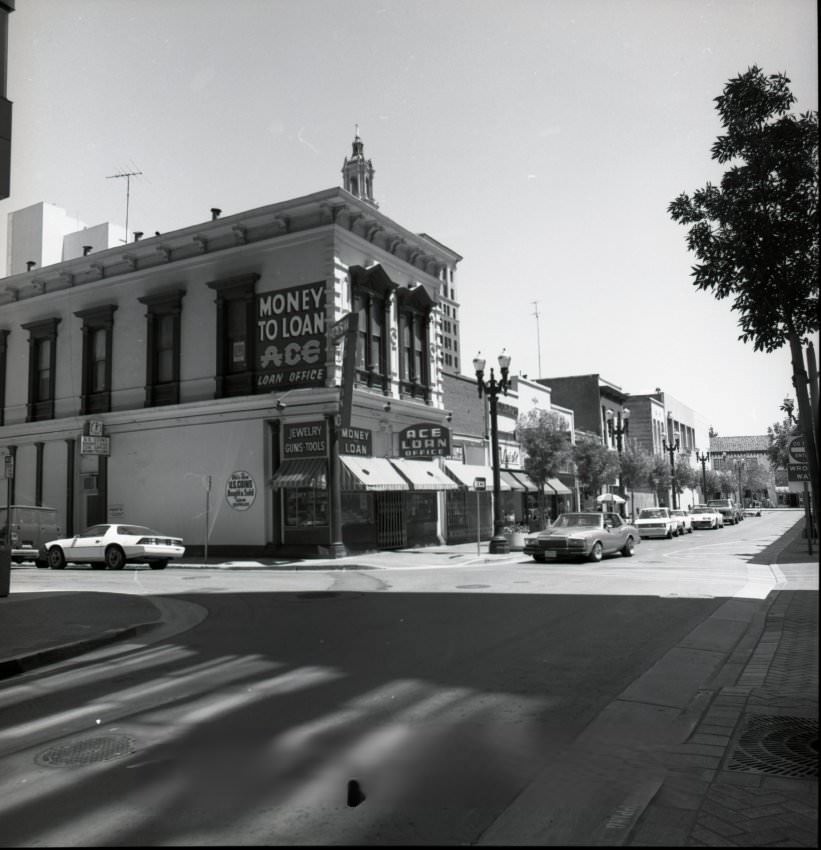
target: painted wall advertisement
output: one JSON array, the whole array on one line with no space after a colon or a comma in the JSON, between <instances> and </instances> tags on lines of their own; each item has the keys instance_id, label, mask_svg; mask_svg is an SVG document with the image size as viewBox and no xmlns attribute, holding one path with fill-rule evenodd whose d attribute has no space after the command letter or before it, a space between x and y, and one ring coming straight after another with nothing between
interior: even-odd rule
<instances>
[{"instance_id":1,"label":"painted wall advertisement","mask_svg":"<svg viewBox=\"0 0 821 850\"><path fill-rule=\"evenodd\" d=\"M323 281L257 294L256 307L257 312L256 349L257 392L298 387L324 386L326 377L326 352L327 340L325 320L326 287Z\"/></svg>"},{"instance_id":2,"label":"painted wall advertisement","mask_svg":"<svg viewBox=\"0 0 821 850\"><path fill-rule=\"evenodd\" d=\"M239 470L231 473L226 483L225 497L227 502L231 508L241 511L246 510L252 506L256 496L256 487L253 477L246 471Z\"/></svg>"}]
</instances>

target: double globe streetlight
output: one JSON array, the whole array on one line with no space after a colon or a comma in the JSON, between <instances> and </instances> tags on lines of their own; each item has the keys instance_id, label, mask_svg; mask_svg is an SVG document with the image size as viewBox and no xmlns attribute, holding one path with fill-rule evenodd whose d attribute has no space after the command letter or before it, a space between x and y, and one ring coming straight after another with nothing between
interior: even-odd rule
<instances>
[{"instance_id":1,"label":"double globe streetlight","mask_svg":"<svg viewBox=\"0 0 821 850\"><path fill-rule=\"evenodd\" d=\"M672 445L668 445L666 438L663 438L663 450L669 454L672 482L672 508L676 510L678 506L676 494L677 483L675 469L675 460L674 455L679 449L680 441L676 431L676 436Z\"/></svg>"},{"instance_id":2,"label":"double globe streetlight","mask_svg":"<svg viewBox=\"0 0 821 850\"><path fill-rule=\"evenodd\" d=\"M706 503L708 499L706 473L706 463L710 456L710 451L700 452L697 448L695 454L696 461L700 463L702 467L702 475L703 497Z\"/></svg>"},{"instance_id":3,"label":"double globe streetlight","mask_svg":"<svg viewBox=\"0 0 821 850\"><path fill-rule=\"evenodd\" d=\"M500 494L500 475L497 412L497 399L500 392L506 395L509 385L509 370L511 358L503 349L498 358L501 380L496 380L492 366L489 380L483 379L486 362L479 352L473 362L477 383L478 394L481 399L483 394L488 396L490 409L491 441L493 484L493 493L494 533L489 545L489 553L510 553L509 544L503 533L504 524Z\"/></svg>"},{"instance_id":4,"label":"double globe streetlight","mask_svg":"<svg viewBox=\"0 0 821 850\"><path fill-rule=\"evenodd\" d=\"M608 431L612 440L615 436L617 451L620 462L623 449L623 440L627 435L629 427L630 409L624 406L623 410L616 413L611 409L608 408L606 414ZM619 473L619 494L624 500L625 496L625 489L623 483L621 471Z\"/></svg>"}]
</instances>

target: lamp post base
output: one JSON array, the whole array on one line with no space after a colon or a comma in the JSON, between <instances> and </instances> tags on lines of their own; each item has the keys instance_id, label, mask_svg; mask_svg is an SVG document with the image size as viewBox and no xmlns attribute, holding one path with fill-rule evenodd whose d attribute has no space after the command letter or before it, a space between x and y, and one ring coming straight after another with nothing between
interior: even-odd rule
<instances>
[{"instance_id":1,"label":"lamp post base","mask_svg":"<svg viewBox=\"0 0 821 850\"><path fill-rule=\"evenodd\" d=\"M508 540L504 536L496 535L489 541L489 554L506 554L510 552L510 548Z\"/></svg>"}]
</instances>

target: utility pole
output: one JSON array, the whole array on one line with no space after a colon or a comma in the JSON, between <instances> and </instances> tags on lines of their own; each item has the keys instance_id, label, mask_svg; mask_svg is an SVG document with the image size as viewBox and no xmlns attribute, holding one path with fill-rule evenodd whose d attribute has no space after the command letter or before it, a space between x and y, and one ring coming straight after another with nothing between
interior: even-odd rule
<instances>
[{"instance_id":1,"label":"utility pole","mask_svg":"<svg viewBox=\"0 0 821 850\"><path fill-rule=\"evenodd\" d=\"M130 191L130 180L132 176L142 175L142 171L132 171L128 172L123 172L107 176L106 179L119 178L126 178L127 184L126 206L125 223L126 238L125 241L127 244L129 235L128 227L129 215Z\"/></svg>"},{"instance_id":2,"label":"utility pole","mask_svg":"<svg viewBox=\"0 0 821 850\"><path fill-rule=\"evenodd\" d=\"M542 377L541 363L540 340L538 301L533 301L532 303L535 308L533 315L536 317L537 340L537 364L538 368L537 371L538 377Z\"/></svg>"}]
</instances>

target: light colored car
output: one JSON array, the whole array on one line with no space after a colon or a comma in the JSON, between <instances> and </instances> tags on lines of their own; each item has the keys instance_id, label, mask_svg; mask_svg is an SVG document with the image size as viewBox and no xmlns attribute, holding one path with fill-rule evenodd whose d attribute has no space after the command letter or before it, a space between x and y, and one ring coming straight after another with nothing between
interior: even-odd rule
<instances>
[{"instance_id":1,"label":"light colored car","mask_svg":"<svg viewBox=\"0 0 821 850\"><path fill-rule=\"evenodd\" d=\"M642 538L646 537L671 538L678 535L679 521L671 515L670 509L663 507L641 509L635 524Z\"/></svg>"},{"instance_id":2,"label":"light colored car","mask_svg":"<svg viewBox=\"0 0 821 850\"><path fill-rule=\"evenodd\" d=\"M672 509L670 514L678 520L678 534L692 533L693 530L691 514L687 510L681 509Z\"/></svg>"},{"instance_id":3,"label":"light colored car","mask_svg":"<svg viewBox=\"0 0 821 850\"><path fill-rule=\"evenodd\" d=\"M752 501L747 507L743 509L743 516L748 516L759 517L762 515L761 502Z\"/></svg>"},{"instance_id":4,"label":"light colored car","mask_svg":"<svg viewBox=\"0 0 821 850\"><path fill-rule=\"evenodd\" d=\"M128 563L146 563L153 569L164 569L170 560L182 557L185 551L182 539L168 536L147 527L123 523L95 525L72 537L48 541L41 547L40 556L53 569L63 569L67 563L89 563L95 569L121 569Z\"/></svg>"},{"instance_id":5,"label":"light colored car","mask_svg":"<svg viewBox=\"0 0 821 850\"><path fill-rule=\"evenodd\" d=\"M696 529L716 529L724 527L724 518L722 513L712 506L706 505L695 505L691 510L691 515L692 527Z\"/></svg>"},{"instance_id":6,"label":"light colored car","mask_svg":"<svg viewBox=\"0 0 821 850\"><path fill-rule=\"evenodd\" d=\"M605 555L619 553L626 557L631 557L634 548L641 540L637 529L614 512L572 512L560 514L548 529L526 537L522 553L531 555L537 562L564 559L589 559L597 563Z\"/></svg>"},{"instance_id":7,"label":"light colored car","mask_svg":"<svg viewBox=\"0 0 821 850\"><path fill-rule=\"evenodd\" d=\"M743 519L743 513L739 507L730 499L716 499L712 500L708 500L708 506L713 507L720 511L723 516L725 524L735 525Z\"/></svg>"}]
</instances>

